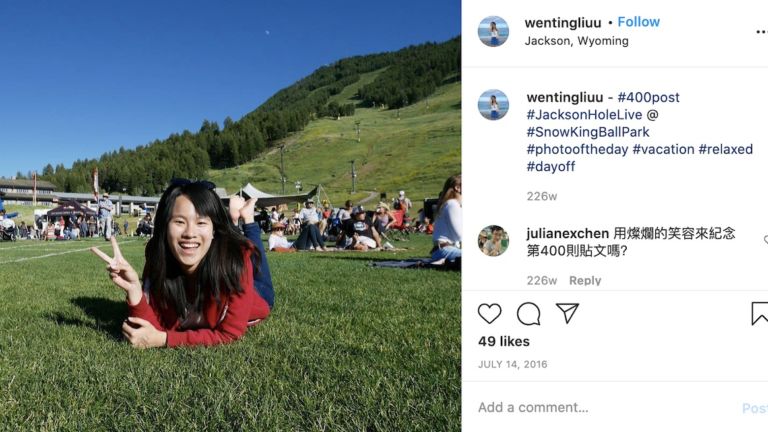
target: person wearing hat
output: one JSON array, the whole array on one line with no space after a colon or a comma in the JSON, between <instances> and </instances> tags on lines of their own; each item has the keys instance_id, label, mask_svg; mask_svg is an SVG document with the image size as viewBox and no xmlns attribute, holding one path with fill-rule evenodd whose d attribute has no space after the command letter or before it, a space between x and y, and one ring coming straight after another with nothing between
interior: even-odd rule
<instances>
[{"instance_id":1,"label":"person wearing hat","mask_svg":"<svg viewBox=\"0 0 768 432\"><path fill-rule=\"evenodd\" d=\"M385 234L396 222L395 218L391 213L388 205L384 202L380 202L377 207L372 221L374 226L376 230L379 234Z\"/></svg>"},{"instance_id":2,"label":"person wearing hat","mask_svg":"<svg viewBox=\"0 0 768 432\"><path fill-rule=\"evenodd\" d=\"M272 230L268 240L268 248L270 251L281 252L294 252L297 250L293 247L293 243L288 241L284 235L285 227L284 223L278 222L272 225Z\"/></svg>"},{"instance_id":3,"label":"person wearing hat","mask_svg":"<svg viewBox=\"0 0 768 432\"><path fill-rule=\"evenodd\" d=\"M314 201L309 197L305 202L305 207L300 210L299 216L302 224L310 224L317 225L319 222L318 210L314 207Z\"/></svg>"},{"instance_id":4,"label":"person wearing hat","mask_svg":"<svg viewBox=\"0 0 768 432\"><path fill-rule=\"evenodd\" d=\"M357 206L352 209L352 218L347 220L343 225L342 234L339 239L339 244L348 249L364 251L381 247L381 240L379 235L372 223L366 216L365 209L361 206Z\"/></svg>"},{"instance_id":5,"label":"person wearing hat","mask_svg":"<svg viewBox=\"0 0 768 432\"><path fill-rule=\"evenodd\" d=\"M478 239L478 247L482 250L488 238L488 235L485 229L480 232Z\"/></svg>"},{"instance_id":6,"label":"person wearing hat","mask_svg":"<svg viewBox=\"0 0 768 432\"><path fill-rule=\"evenodd\" d=\"M394 198L393 203L393 208L396 210L403 210L406 214L413 206L413 205L410 199L406 197L404 189L399 192L398 197Z\"/></svg>"},{"instance_id":7,"label":"person wearing hat","mask_svg":"<svg viewBox=\"0 0 768 432\"><path fill-rule=\"evenodd\" d=\"M109 241L112 236L112 213L114 206L112 202L109 198L109 193L104 191L103 198L99 202L98 209L99 207L99 218L102 225L105 239Z\"/></svg>"},{"instance_id":8,"label":"person wearing hat","mask_svg":"<svg viewBox=\"0 0 768 432\"><path fill-rule=\"evenodd\" d=\"M299 236L294 245L297 250L326 250L318 226L320 218L317 211L314 206L314 201L309 197L305 203L305 207L300 211L299 216L302 228Z\"/></svg>"}]
</instances>

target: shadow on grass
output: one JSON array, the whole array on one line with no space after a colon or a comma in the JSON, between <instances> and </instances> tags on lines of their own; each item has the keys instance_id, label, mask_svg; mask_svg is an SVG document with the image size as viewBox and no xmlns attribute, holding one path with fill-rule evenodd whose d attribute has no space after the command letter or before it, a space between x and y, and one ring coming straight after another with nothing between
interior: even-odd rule
<instances>
[{"instance_id":1,"label":"shadow on grass","mask_svg":"<svg viewBox=\"0 0 768 432\"><path fill-rule=\"evenodd\" d=\"M108 336L116 340L123 340L121 328L123 322L127 314L126 303L97 297L78 297L70 300L72 304L80 308L84 313L96 322L91 322L87 321L60 313L52 314L48 317L60 325L66 325L87 328L104 333Z\"/></svg>"},{"instance_id":2,"label":"shadow on grass","mask_svg":"<svg viewBox=\"0 0 768 432\"><path fill-rule=\"evenodd\" d=\"M382 257L384 258L378 258L369 256L361 255L354 256L347 254L343 255L329 254L323 254L319 253L312 256L313 259L318 259L325 260L323 259L340 260L360 261L375 262L400 261L401 260L397 259ZM403 260L410 260L405 258Z\"/></svg>"}]
</instances>

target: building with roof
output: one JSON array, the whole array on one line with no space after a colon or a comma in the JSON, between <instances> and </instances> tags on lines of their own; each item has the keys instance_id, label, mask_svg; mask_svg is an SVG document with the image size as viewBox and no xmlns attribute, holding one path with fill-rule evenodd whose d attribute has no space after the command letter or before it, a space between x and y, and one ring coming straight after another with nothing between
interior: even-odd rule
<instances>
[{"instance_id":1,"label":"building with roof","mask_svg":"<svg viewBox=\"0 0 768 432\"><path fill-rule=\"evenodd\" d=\"M35 197L39 205L47 205L52 206L56 197L54 193L55 189L55 185L47 181L21 180L16 180L0 179L0 191L5 193L3 198L6 204L28 205L32 205Z\"/></svg>"},{"instance_id":2,"label":"building with roof","mask_svg":"<svg viewBox=\"0 0 768 432\"><path fill-rule=\"evenodd\" d=\"M115 213L118 217L125 213L135 216L148 212L153 213L161 197L150 197L136 196L117 193L110 194L110 199L115 206ZM93 210L98 210L98 200L94 199L93 193L80 193L56 192L55 194L60 201L76 201Z\"/></svg>"},{"instance_id":3,"label":"building with roof","mask_svg":"<svg viewBox=\"0 0 768 432\"><path fill-rule=\"evenodd\" d=\"M98 202L91 193L55 192L56 186L48 181L43 181L23 180L14 180L0 179L0 192L4 193L3 198L5 204L28 205L33 205L35 199L38 206L54 207L65 201L75 201L93 210L98 210ZM153 212L160 199L159 197L148 197L128 195L116 193L111 195L118 216L124 213L134 215L142 214L147 211Z\"/></svg>"}]
</instances>

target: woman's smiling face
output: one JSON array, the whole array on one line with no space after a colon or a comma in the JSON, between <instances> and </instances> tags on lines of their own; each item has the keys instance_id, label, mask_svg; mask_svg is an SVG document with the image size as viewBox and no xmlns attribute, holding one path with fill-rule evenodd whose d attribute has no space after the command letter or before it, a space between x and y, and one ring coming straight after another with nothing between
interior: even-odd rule
<instances>
[{"instance_id":1,"label":"woman's smiling face","mask_svg":"<svg viewBox=\"0 0 768 432\"><path fill-rule=\"evenodd\" d=\"M213 239L213 224L210 217L199 216L190 199L184 195L179 195L175 201L168 227L166 240L170 249L183 271L187 274L193 274L209 250Z\"/></svg>"}]
</instances>

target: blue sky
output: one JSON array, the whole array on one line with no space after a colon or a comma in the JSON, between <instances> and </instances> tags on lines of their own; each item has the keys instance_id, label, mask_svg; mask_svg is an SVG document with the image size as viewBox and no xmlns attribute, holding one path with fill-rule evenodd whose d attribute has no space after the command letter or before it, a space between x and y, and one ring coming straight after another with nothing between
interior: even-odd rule
<instances>
[{"instance_id":1,"label":"blue sky","mask_svg":"<svg viewBox=\"0 0 768 432\"><path fill-rule=\"evenodd\" d=\"M40 1L0 1L0 176L10 177L21 171L42 170L46 163L70 165L76 159L94 158L123 146L130 149L184 130L197 131L204 119L222 122L227 115L237 120L277 92L321 66L348 56L393 50L428 41L443 41L460 34L460 0L306 1L281 2L252 0L206 1Z\"/></svg>"}]
</instances>

